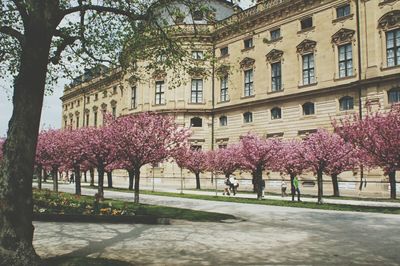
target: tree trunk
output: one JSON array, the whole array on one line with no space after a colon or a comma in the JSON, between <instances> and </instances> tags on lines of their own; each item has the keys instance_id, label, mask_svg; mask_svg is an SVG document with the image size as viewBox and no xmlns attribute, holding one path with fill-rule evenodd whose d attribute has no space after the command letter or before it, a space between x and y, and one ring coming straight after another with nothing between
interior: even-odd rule
<instances>
[{"instance_id":1,"label":"tree trunk","mask_svg":"<svg viewBox=\"0 0 400 266\"><path fill-rule=\"evenodd\" d=\"M83 172L84 176L84 182L87 183L87 171L85 171Z\"/></svg>"},{"instance_id":2,"label":"tree trunk","mask_svg":"<svg viewBox=\"0 0 400 266\"><path fill-rule=\"evenodd\" d=\"M256 170L255 171L254 176L256 188L257 194L257 198L258 200L262 200L262 167L258 166Z\"/></svg>"},{"instance_id":3,"label":"tree trunk","mask_svg":"<svg viewBox=\"0 0 400 266\"><path fill-rule=\"evenodd\" d=\"M201 189L200 184L200 173L195 173L196 181L196 189L200 190Z\"/></svg>"},{"instance_id":4,"label":"tree trunk","mask_svg":"<svg viewBox=\"0 0 400 266\"><path fill-rule=\"evenodd\" d=\"M94 178L95 180L94 173L94 169L92 166L89 170L90 174L90 186L93 187L94 187Z\"/></svg>"},{"instance_id":5,"label":"tree trunk","mask_svg":"<svg viewBox=\"0 0 400 266\"><path fill-rule=\"evenodd\" d=\"M322 203L323 191L323 175L322 171L317 171L317 176L318 192L318 204L322 204L323 202Z\"/></svg>"},{"instance_id":6,"label":"tree trunk","mask_svg":"<svg viewBox=\"0 0 400 266\"><path fill-rule=\"evenodd\" d=\"M335 197L339 197L340 196L338 182L338 175L336 174L332 174L332 180L333 190L333 194Z\"/></svg>"},{"instance_id":7,"label":"tree trunk","mask_svg":"<svg viewBox=\"0 0 400 266\"><path fill-rule=\"evenodd\" d=\"M108 184L108 188L112 188L113 187L112 176L112 171L108 171L110 172L107 172L107 178Z\"/></svg>"},{"instance_id":8,"label":"tree trunk","mask_svg":"<svg viewBox=\"0 0 400 266\"><path fill-rule=\"evenodd\" d=\"M81 178L80 167L79 165L75 165L74 167L75 181L75 194L77 195L81 195Z\"/></svg>"},{"instance_id":9,"label":"tree trunk","mask_svg":"<svg viewBox=\"0 0 400 266\"><path fill-rule=\"evenodd\" d=\"M57 176L58 172L58 168L54 167L53 166L51 173L53 181L53 191L58 192L58 180Z\"/></svg>"},{"instance_id":10,"label":"tree trunk","mask_svg":"<svg viewBox=\"0 0 400 266\"><path fill-rule=\"evenodd\" d=\"M104 168L101 164L97 169L98 173L98 191L97 196L99 199L103 199L104 197L104 191L103 187L104 179Z\"/></svg>"},{"instance_id":11,"label":"tree trunk","mask_svg":"<svg viewBox=\"0 0 400 266\"><path fill-rule=\"evenodd\" d=\"M42 166L37 166L37 170L38 184L38 189L41 190L42 188L42 173L43 171Z\"/></svg>"},{"instance_id":12,"label":"tree trunk","mask_svg":"<svg viewBox=\"0 0 400 266\"><path fill-rule=\"evenodd\" d=\"M295 174L291 173L290 176L291 193L292 201L294 201L295 194L295 190L294 183Z\"/></svg>"},{"instance_id":13,"label":"tree trunk","mask_svg":"<svg viewBox=\"0 0 400 266\"><path fill-rule=\"evenodd\" d=\"M389 173L389 181L391 189L390 192L390 198L392 199L396 199L396 173L397 172L393 171Z\"/></svg>"},{"instance_id":14,"label":"tree trunk","mask_svg":"<svg viewBox=\"0 0 400 266\"><path fill-rule=\"evenodd\" d=\"M135 182L134 193L135 191L134 196L134 202L135 204L139 204L139 189L140 173L140 168L136 168L135 171Z\"/></svg>"},{"instance_id":15,"label":"tree trunk","mask_svg":"<svg viewBox=\"0 0 400 266\"><path fill-rule=\"evenodd\" d=\"M40 264L40 260L32 245L33 234L34 228L32 224L33 207L32 196L32 183L34 167L34 161L42 107L47 69L52 33L56 28L55 21L50 21L48 17L56 14L50 5L57 1L36 1L29 6L29 11L24 30L24 42L21 48L21 53L18 75L14 82L13 109L4 149L3 167L0 174L0 255L2 265L27 265L32 266Z\"/></svg>"},{"instance_id":16,"label":"tree trunk","mask_svg":"<svg viewBox=\"0 0 400 266\"><path fill-rule=\"evenodd\" d=\"M133 170L128 170L129 180L129 185L128 189L131 190L133 190L134 180L135 175L135 171Z\"/></svg>"}]
</instances>

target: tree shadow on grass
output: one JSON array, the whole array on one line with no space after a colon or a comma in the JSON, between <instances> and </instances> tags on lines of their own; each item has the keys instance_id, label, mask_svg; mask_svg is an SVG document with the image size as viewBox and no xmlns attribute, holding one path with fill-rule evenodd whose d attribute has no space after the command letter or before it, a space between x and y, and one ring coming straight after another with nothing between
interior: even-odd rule
<instances>
[{"instance_id":1,"label":"tree shadow on grass","mask_svg":"<svg viewBox=\"0 0 400 266\"><path fill-rule=\"evenodd\" d=\"M45 266L130 266L135 265L130 263L116 260L101 258L79 257L73 257L66 255L62 256L59 256L46 259L43 261Z\"/></svg>"}]
</instances>

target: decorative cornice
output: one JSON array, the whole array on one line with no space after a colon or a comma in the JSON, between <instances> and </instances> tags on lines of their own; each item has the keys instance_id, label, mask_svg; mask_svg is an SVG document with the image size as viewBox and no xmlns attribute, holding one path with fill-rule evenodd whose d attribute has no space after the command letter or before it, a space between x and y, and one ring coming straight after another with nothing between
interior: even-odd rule
<instances>
[{"instance_id":1,"label":"decorative cornice","mask_svg":"<svg viewBox=\"0 0 400 266\"><path fill-rule=\"evenodd\" d=\"M223 77L229 74L230 70L230 66L228 65L222 64L224 65L219 66L216 70L216 72L217 76L222 77Z\"/></svg>"},{"instance_id":2,"label":"decorative cornice","mask_svg":"<svg viewBox=\"0 0 400 266\"><path fill-rule=\"evenodd\" d=\"M164 80L167 75L167 73L163 70L155 70L152 75L152 78L155 80Z\"/></svg>"},{"instance_id":3,"label":"decorative cornice","mask_svg":"<svg viewBox=\"0 0 400 266\"><path fill-rule=\"evenodd\" d=\"M240 63L240 67L243 69L247 69L252 68L255 62L255 59L249 58L250 57L245 57Z\"/></svg>"},{"instance_id":4,"label":"decorative cornice","mask_svg":"<svg viewBox=\"0 0 400 266\"><path fill-rule=\"evenodd\" d=\"M392 11L387 13L379 19L378 24L378 28L379 28L386 31L391 29L400 27L400 10L394 10Z\"/></svg>"},{"instance_id":5,"label":"decorative cornice","mask_svg":"<svg viewBox=\"0 0 400 266\"><path fill-rule=\"evenodd\" d=\"M267 52L266 59L267 61L271 63L275 62L280 61L283 55L283 51L276 49L271 50L268 54Z\"/></svg>"},{"instance_id":6,"label":"decorative cornice","mask_svg":"<svg viewBox=\"0 0 400 266\"><path fill-rule=\"evenodd\" d=\"M188 70L188 74L193 77L203 77L207 75L205 74L207 74L205 69L200 67L190 67Z\"/></svg>"},{"instance_id":7,"label":"decorative cornice","mask_svg":"<svg viewBox=\"0 0 400 266\"><path fill-rule=\"evenodd\" d=\"M332 43L339 45L345 43L351 42L355 33L355 31L353 30L342 28L332 36Z\"/></svg>"},{"instance_id":8,"label":"decorative cornice","mask_svg":"<svg viewBox=\"0 0 400 266\"><path fill-rule=\"evenodd\" d=\"M111 107L115 107L117 105L117 101L116 100L112 100L110 103Z\"/></svg>"},{"instance_id":9,"label":"decorative cornice","mask_svg":"<svg viewBox=\"0 0 400 266\"><path fill-rule=\"evenodd\" d=\"M317 43L314 41L308 39L304 39L300 44L296 46L297 52L297 53L302 54L310 53L314 52L315 48Z\"/></svg>"}]
</instances>

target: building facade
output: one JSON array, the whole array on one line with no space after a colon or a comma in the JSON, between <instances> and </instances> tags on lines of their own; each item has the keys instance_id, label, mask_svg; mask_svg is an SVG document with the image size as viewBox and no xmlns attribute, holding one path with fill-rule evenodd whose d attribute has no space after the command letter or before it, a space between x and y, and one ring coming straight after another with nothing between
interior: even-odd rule
<instances>
[{"instance_id":1,"label":"building facade","mask_svg":"<svg viewBox=\"0 0 400 266\"><path fill-rule=\"evenodd\" d=\"M179 23L186 28L195 23L208 29L203 34L208 38L200 38L191 52L194 60L200 62L202 71L188 71L179 75L185 82L180 86L168 86L173 78L166 73L155 73L139 81L130 81L129 74L122 75L123 71L99 69L87 78L83 76L71 86L66 87L62 98L63 106L63 127L99 126L102 122L101 110L118 115L147 111L163 112L173 115L178 123L192 129L192 145L205 150L220 148L239 140L240 136L250 131L266 137L294 138L303 137L319 128L332 129L331 120L355 113L363 115L370 110L387 110L392 104L400 101L400 1L392 0L265 0L246 10L241 10L228 1L212 1L216 14L213 21L205 20L202 16L185 18ZM162 164L156 175L178 176L178 168L171 164ZM385 179L379 170L361 173L370 180L381 181ZM360 171L342 174L342 180L360 180ZM387 185L377 184L373 190L387 192ZM313 180L313 175L304 175L303 180ZM216 60L208 60L206 54L211 54ZM272 173L265 177L273 179L278 177ZM151 174L154 169L148 169L147 174Z\"/></svg>"}]
</instances>

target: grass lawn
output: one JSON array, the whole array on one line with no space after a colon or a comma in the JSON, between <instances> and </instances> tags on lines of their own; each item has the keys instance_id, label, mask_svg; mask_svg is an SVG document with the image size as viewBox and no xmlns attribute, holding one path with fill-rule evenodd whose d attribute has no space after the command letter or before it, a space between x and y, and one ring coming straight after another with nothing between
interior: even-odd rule
<instances>
[{"instance_id":1,"label":"grass lawn","mask_svg":"<svg viewBox=\"0 0 400 266\"><path fill-rule=\"evenodd\" d=\"M185 198L216 201L231 202L253 204L268 205L275 206L308 208L313 209L330 210L343 211L366 212L382 213L391 214L400 214L400 208L392 207L380 207L358 206L349 205L341 204L319 204L312 202L295 202L280 200L275 200L265 199L261 200L230 197L221 196L199 195L189 194L185 194L166 192L154 192L142 189L140 193L144 194L164 196ZM104 188L105 190L109 190L134 193L133 192L123 188Z\"/></svg>"},{"instance_id":2,"label":"grass lawn","mask_svg":"<svg viewBox=\"0 0 400 266\"><path fill-rule=\"evenodd\" d=\"M72 257L58 256L60 257L55 257L46 259L43 261L45 266L125 266L134 265L127 262L125 262L114 260L99 258L77 257Z\"/></svg>"},{"instance_id":3,"label":"grass lawn","mask_svg":"<svg viewBox=\"0 0 400 266\"><path fill-rule=\"evenodd\" d=\"M33 189L34 201L34 212L39 213L46 213L63 215L68 214L91 215L148 215L155 216L159 218L180 219L191 221L204 222L217 222L228 219L234 219L235 217L231 215L210 212L198 211L186 209L159 206L143 204L135 204L132 202L128 202L117 200L106 199L100 203L96 203L94 196L78 196L64 192L55 193L49 190L41 190Z\"/></svg>"}]
</instances>

